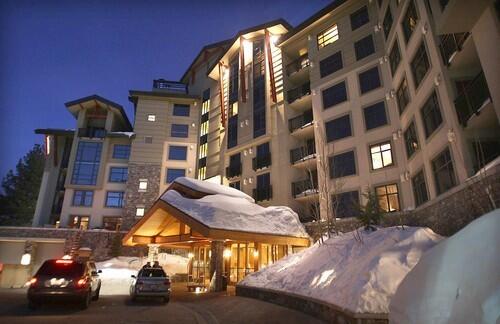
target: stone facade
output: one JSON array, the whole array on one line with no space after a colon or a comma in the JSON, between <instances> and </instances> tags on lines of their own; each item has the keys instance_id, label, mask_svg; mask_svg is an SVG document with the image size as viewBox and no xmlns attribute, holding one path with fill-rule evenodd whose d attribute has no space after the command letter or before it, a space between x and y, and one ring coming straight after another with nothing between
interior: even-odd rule
<instances>
[{"instance_id":1,"label":"stone facade","mask_svg":"<svg viewBox=\"0 0 500 324\"><path fill-rule=\"evenodd\" d=\"M136 212L137 207L144 207L146 212L151 207L158 197L160 193L161 169L161 165L149 164L141 164L129 163L127 184L125 194L125 201L122 228L126 230L130 229L135 223L137 221ZM147 190L141 191L139 189L139 183L141 179L148 179Z\"/></svg>"}]
</instances>

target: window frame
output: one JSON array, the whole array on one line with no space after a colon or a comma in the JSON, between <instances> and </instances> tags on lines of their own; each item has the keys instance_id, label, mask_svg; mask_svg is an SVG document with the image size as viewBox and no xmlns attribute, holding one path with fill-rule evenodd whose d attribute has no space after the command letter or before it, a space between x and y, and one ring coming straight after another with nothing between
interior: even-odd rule
<instances>
[{"instance_id":1,"label":"window frame","mask_svg":"<svg viewBox=\"0 0 500 324\"><path fill-rule=\"evenodd\" d=\"M357 206L359 206L360 202L360 194L359 190L349 190L351 191L347 191L339 193L333 194L331 198L332 204L332 209L336 208L337 210L334 211L334 217L339 219L344 218L348 218L357 217L359 213L356 213ZM339 198L337 197L341 197L346 195L353 196L353 194L355 194L357 198L356 200L358 201L352 201L351 211L355 211L354 212L355 215L344 215L339 217L337 213L340 205L339 203L335 208L335 205L339 199ZM340 202L345 203L345 200ZM340 199L341 201L343 198ZM351 198L353 197L348 197Z\"/></svg>"},{"instance_id":2,"label":"window frame","mask_svg":"<svg viewBox=\"0 0 500 324\"><path fill-rule=\"evenodd\" d=\"M329 45L333 44L340 39L340 37L337 23L335 23L326 28L316 35L316 41L318 50L320 50L328 46ZM329 34L331 29L332 36L325 40L325 36Z\"/></svg>"},{"instance_id":3,"label":"window frame","mask_svg":"<svg viewBox=\"0 0 500 324\"><path fill-rule=\"evenodd\" d=\"M168 151L167 160L176 161L186 161L187 159L187 155L188 147L184 145L169 145ZM173 149L183 149L183 158L176 158L172 156Z\"/></svg>"},{"instance_id":4,"label":"window frame","mask_svg":"<svg viewBox=\"0 0 500 324\"><path fill-rule=\"evenodd\" d=\"M423 167L415 173L411 178L411 182L413 194L415 204L415 208L429 201L429 194L426 177L424 168ZM420 176L421 176L423 181L416 184L415 179ZM422 200L422 194L421 190L424 189L425 199ZM416 188L421 189L417 192Z\"/></svg>"},{"instance_id":5,"label":"window frame","mask_svg":"<svg viewBox=\"0 0 500 324\"><path fill-rule=\"evenodd\" d=\"M420 18L418 14L418 10L417 8L414 0L410 0L409 3L405 9L404 14L403 16L402 14L401 24L401 28L405 42L408 44L411 38L415 33L414 32L420 21ZM414 28L412 30L410 25L408 29L406 28L407 26L408 20L407 16L411 7L412 7L416 17Z\"/></svg>"},{"instance_id":6,"label":"window frame","mask_svg":"<svg viewBox=\"0 0 500 324\"><path fill-rule=\"evenodd\" d=\"M375 193L379 207L384 213L391 213L401 211L401 200L399 187L397 182L393 182L395 183L388 183L375 186L374 191L375 189ZM390 209L392 205L390 199L388 197L396 195L397 199L397 209L391 210L387 210L383 209L381 203L380 205L380 201L381 197L385 197L388 209ZM390 186L395 186L396 188L396 193L389 193L388 187ZM385 188L385 192L383 195L379 195L378 190L380 188Z\"/></svg>"},{"instance_id":7,"label":"window frame","mask_svg":"<svg viewBox=\"0 0 500 324\"><path fill-rule=\"evenodd\" d=\"M369 105L362 107L362 111L364 124L366 132L377 129L381 127L387 126L390 125L389 117L387 109L387 106L384 100L382 100L373 103ZM385 122L384 124L377 125L369 128L368 125L369 123L367 122L366 113L367 109L373 109L378 108L378 104L379 105L382 104L384 109L383 108L384 112Z\"/></svg>"},{"instance_id":8,"label":"window frame","mask_svg":"<svg viewBox=\"0 0 500 324\"><path fill-rule=\"evenodd\" d=\"M182 117L189 117L191 108L189 104L185 104L175 103L173 105L172 114L173 116ZM187 110L187 115L186 113Z\"/></svg>"},{"instance_id":9,"label":"window frame","mask_svg":"<svg viewBox=\"0 0 500 324\"><path fill-rule=\"evenodd\" d=\"M349 101L349 97L347 85L347 81L345 78L344 80L337 82L336 83L321 90L321 94L322 106L323 110L325 110L329 109L346 102ZM343 83L343 87L345 95L345 99L344 100L343 97L341 101L336 101L331 104L327 106L325 104L325 92L337 87L338 86L342 85Z\"/></svg>"},{"instance_id":10,"label":"window frame","mask_svg":"<svg viewBox=\"0 0 500 324\"><path fill-rule=\"evenodd\" d=\"M103 144L102 142L92 141L79 141L77 146L77 150L74 162L73 167L71 178L71 185L77 185L96 186L98 180L98 176L100 172L102 156ZM93 159L87 159L88 152L84 153L86 149L91 149L95 151ZM82 173L82 169L84 171L90 171L88 175L89 177L84 176L85 172ZM87 169L89 167L92 169Z\"/></svg>"},{"instance_id":11,"label":"window frame","mask_svg":"<svg viewBox=\"0 0 500 324\"><path fill-rule=\"evenodd\" d=\"M175 123L171 124L171 128L170 137L177 138L188 138L189 136L189 125L187 124L173 124ZM175 127L181 127L179 126L185 127L185 133L183 129L182 132L179 130L174 130ZM181 135L183 136L178 136ZM183 135L185 134L185 136Z\"/></svg>"},{"instance_id":12,"label":"window frame","mask_svg":"<svg viewBox=\"0 0 500 324\"><path fill-rule=\"evenodd\" d=\"M435 187L436 191L436 195L438 196L450 190L458 185L457 177L451 149L447 146L437 153L431 160L431 164ZM439 180L438 182L437 172L435 164L438 159L442 157L446 152L449 156L448 162L446 161L444 166L449 167L447 166L451 165L451 173L448 168L448 174L453 183L450 187L444 188L440 185ZM440 169L444 168L440 165Z\"/></svg>"},{"instance_id":13,"label":"window frame","mask_svg":"<svg viewBox=\"0 0 500 324\"><path fill-rule=\"evenodd\" d=\"M353 176L357 176L358 172L358 166L356 150L355 148L351 148L351 149L333 154L328 157L328 165L329 179L338 179ZM351 155L352 153L352 159L353 165L352 163L353 170L354 172L343 175L343 173L337 173L340 172L335 170L337 169L332 169L332 165L336 165L335 158L338 158L343 156L347 156L347 154ZM352 169L350 165L349 167Z\"/></svg>"},{"instance_id":14,"label":"window frame","mask_svg":"<svg viewBox=\"0 0 500 324\"><path fill-rule=\"evenodd\" d=\"M92 190L74 190L73 193L72 202L71 206L76 207L83 207L88 208L92 207L93 203L93 199L94 191ZM78 199L80 203L76 204L75 205L75 200L77 197L77 193L81 193L82 194L80 198ZM86 205L87 196L90 192L90 203Z\"/></svg>"},{"instance_id":15,"label":"window frame","mask_svg":"<svg viewBox=\"0 0 500 324\"><path fill-rule=\"evenodd\" d=\"M420 109L420 115L422 123L424 127L424 131L425 139L429 140L433 134L434 134L441 128L444 123L443 117L441 111L441 107L438 95L436 90L433 90L431 94L427 98L426 100ZM428 108L428 104L432 98L435 98L436 108L429 112L423 110ZM429 127L427 121L430 120L426 118L430 116L432 117L433 123L438 122L431 131L427 128Z\"/></svg>"},{"instance_id":16,"label":"window frame","mask_svg":"<svg viewBox=\"0 0 500 324\"><path fill-rule=\"evenodd\" d=\"M418 136L418 132L415 119L412 119L406 128L403 132L403 137L406 155L406 156L408 160L412 158L420 149L420 141ZM413 147L413 146L408 145L408 140L410 140L411 139L415 139L416 144L417 142L417 147L413 149L414 148L412 148L410 153L409 147ZM411 137L407 136L408 135L406 134L411 135L408 131L413 130L412 132L414 136L415 137Z\"/></svg>"},{"instance_id":17,"label":"window frame","mask_svg":"<svg viewBox=\"0 0 500 324\"><path fill-rule=\"evenodd\" d=\"M375 66L370 67L362 71L357 74L359 91L360 95L360 96L376 90L384 86L383 85L383 84L379 66L375 64ZM364 74L372 71L377 69L378 80L379 84L377 86L367 89L363 90L362 81L361 77L363 76L361 75L370 75L368 74Z\"/></svg>"},{"instance_id":18,"label":"window frame","mask_svg":"<svg viewBox=\"0 0 500 324\"><path fill-rule=\"evenodd\" d=\"M340 50L326 57L319 62L320 78L324 78L325 77L335 73L343 69L343 58L342 51ZM340 66L338 66L338 65L340 61Z\"/></svg>"},{"instance_id":19,"label":"window frame","mask_svg":"<svg viewBox=\"0 0 500 324\"><path fill-rule=\"evenodd\" d=\"M356 11L350 14L350 21L351 31L357 30L358 29L370 22L370 17L368 9L366 5L356 10ZM353 24L353 16L356 20L354 20L355 24ZM365 19L365 12L366 14L366 22Z\"/></svg>"},{"instance_id":20,"label":"window frame","mask_svg":"<svg viewBox=\"0 0 500 324\"><path fill-rule=\"evenodd\" d=\"M354 136L351 114L350 113L346 113L346 114L336 116L333 118L329 120L325 121L325 130L327 143L333 142L347 138ZM350 134L346 136L335 138L330 139L328 133L328 128L327 124L332 123L335 121L345 118L346 117L348 118L349 130Z\"/></svg>"},{"instance_id":21,"label":"window frame","mask_svg":"<svg viewBox=\"0 0 500 324\"><path fill-rule=\"evenodd\" d=\"M423 38L420 44L415 51L410 61L410 68L415 88L417 90L429 74L432 69L432 67L425 40ZM426 62L426 71L421 76L417 81L417 75L416 73L422 62ZM416 63L417 57L418 59L418 63ZM421 54L421 50L423 51Z\"/></svg>"},{"instance_id":22,"label":"window frame","mask_svg":"<svg viewBox=\"0 0 500 324\"><path fill-rule=\"evenodd\" d=\"M360 61L376 53L376 48L373 36L374 35L370 34L354 42L354 50L355 54L356 62ZM368 44L364 42L368 39L372 40ZM368 49L371 49L370 48L374 49L369 53L368 54Z\"/></svg>"},{"instance_id":23,"label":"window frame","mask_svg":"<svg viewBox=\"0 0 500 324\"><path fill-rule=\"evenodd\" d=\"M109 170L108 181L110 183L126 183L128 179L128 167L120 166L110 166ZM112 181L113 170L117 170L115 169L125 169L125 172L120 172L122 176L119 181L113 180ZM124 180L123 175L125 175L125 179Z\"/></svg>"},{"instance_id":24,"label":"window frame","mask_svg":"<svg viewBox=\"0 0 500 324\"><path fill-rule=\"evenodd\" d=\"M400 65L401 61L401 53L398 40L397 37L393 43L393 44L389 53L389 63L392 77L393 75L393 78L398 69ZM397 62L394 66L394 60L396 57ZM397 53L397 56L392 54Z\"/></svg>"},{"instance_id":25,"label":"window frame","mask_svg":"<svg viewBox=\"0 0 500 324\"><path fill-rule=\"evenodd\" d=\"M368 152L370 159L370 170L373 171L377 171L391 167L396 166L394 148L391 140L385 140L387 141L383 141L368 145ZM374 154L378 154L380 157L381 162L382 160L382 166L378 168L374 168ZM392 161L388 164L385 164L384 159L384 154L382 153L389 151L390 155L390 161ZM389 144L389 149L383 150L382 151L382 146L386 145ZM376 148L374 147L379 147L379 151L377 152L372 152L372 148Z\"/></svg>"},{"instance_id":26,"label":"window frame","mask_svg":"<svg viewBox=\"0 0 500 324\"><path fill-rule=\"evenodd\" d=\"M117 191L109 190L111 191L106 191L105 204L105 208L115 208L119 209L120 208L124 208L125 196L125 192L123 191ZM119 205L111 205L109 204L110 194L119 194L118 197L110 197L113 199L118 199Z\"/></svg>"},{"instance_id":27,"label":"window frame","mask_svg":"<svg viewBox=\"0 0 500 324\"><path fill-rule=\"evenodd\" d=\"M165 175L165 183L168 184L172 183L179 177L185 177L186 175L186 169L182 168L166 168ZM173 181L169 181L169 171L181 171L181 170L183 171L183 175L179 175L175 177L175 178L171 180Z\"/></svg>"},{"instance_id":28,"label":"window frame","mask_svg":"<svg viewBox=\"0 0 500 324\"><path fill-rule=\"evenodd\" d=\"M409 89L408 80L406 76L407 75L404 75L396 91L396 99L398 107L398 111L400 116L402 115L410 103L411 101L411 97ZM406 97L404 96L400 96L400 90L403 90L402 94L405 95L404 88L402 88L403 84L405 84L406 85L405 90L406 88L407 100L405 103L404 107L401 107L401 103L400 99Z\"/></svg>"},{"instance_id":29,"label":"window frame","mask_svg":"<svg viewBox=\"0 0 500 324\"><path fill-rule=\"evenodd\" d=\"M130 157L131 149L131 145L129 144L113 144L113 149L112 158L115 159L128 160ZM125 153L124 155L123 152L119 152L120 150L117 151L118 148L123 149L126 147L128 147L128 149L124 151Z\"/></svg>"}]
</instances>

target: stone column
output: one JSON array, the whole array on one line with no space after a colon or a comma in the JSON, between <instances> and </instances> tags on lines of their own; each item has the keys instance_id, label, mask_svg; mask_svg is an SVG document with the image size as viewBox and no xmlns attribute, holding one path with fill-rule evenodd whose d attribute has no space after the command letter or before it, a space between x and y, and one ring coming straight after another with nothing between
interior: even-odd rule
<instances>
[{"instance_id":1,"label":"stone column","mask_svg":"<svg viewBox=\"0 0 500 324\"><path fill-rule=\"evenodd\" d=\"M223 255L224 249L224 241L211 241L211 248L210 271L210 279L211 277L210 286L210 291L213 292L223 291L225 287L223 285L223 265L224 259Z\"/></svg>"}]
</instances>

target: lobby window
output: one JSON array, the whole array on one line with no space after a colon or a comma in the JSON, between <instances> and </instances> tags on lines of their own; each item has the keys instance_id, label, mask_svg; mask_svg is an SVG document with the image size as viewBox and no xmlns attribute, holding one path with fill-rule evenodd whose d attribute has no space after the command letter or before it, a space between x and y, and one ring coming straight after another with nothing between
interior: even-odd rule
<instances>
[{"instance_id":1,"label":"lobby window","mask_svg":"<svg viewBox=\"0 0 500 324\"><path fill-rule=\"evenodd\" d=\"M435 92L429 97L429 98L424 105L421 110L421 115L426 137L427 139L442 123L442 116L441 114L437 96Z\"/></svg>"},{"instance_id":2,"label":"lobby window","mask_svg":"<svg viewBox=\"0 0 500 324\"><path fill-rule=\"evenodd\" d=\"M389 56L389 60L391 72L391 73L393 77L398 67L401 60L401 56L398 41L396 40L393 45L391 50L390 51Z\"/></svg>"},{"instance_id":3,"label":"lobby window","mask_svg":"<svg viewBox=\"0 0 500 324\"><path fill-rule=\"evenodd\" d=\"M79 185L95 185L97 180L97 176L99 171L102 146L102 142L91 142L79 141L74 166L71 183Z\"/></svg>"},{"instance_id":4,"label":"lobby window","mask_svg":"<svg viewBox=\"0 0 500 324\"><path fill-rule=\"evenodd\" d=\"M387 9L386 13L384 17L383 24L384 35L386 39L386 41L389 34L393 23L393 19L390 8L390 4L387 8Z\"/></svg>"},{"instance_id":5,"label":"lobby window","mask_svg":"<svg viewBox=\"0 0 500 324\"><path fill-rule=\"evenodd\" d=\"M108 182L117 183L123 183L127 182L128 176L128 168L126 167L111 167L110 169Z\"/></svg>"},{"instance_id":6,"label":"lobby window","mask_svg":"<svg viewBox=\"0 0 500 324\"><path fill-rule=\"evenodd\" d=\"M190 105L186 104L174 104L173 111L173 115L176 116L181 116L188 117L190 114Z\"/></svg>"},{"instance_id":7,"label":"lobby window","mask_svg":"<svg viewBox=\"0 0 500 324\"><path fill-rule=\"evenodd\" d=\"M355 30L369 22L369 16L368 11L366 6L364 6L350 15L351 29Z\"/></svg>"},{"instance_id":8,"label":"lobby window","mask_svg":"<svg viewBox=\"0 0 500 324\"><path fill-rule=\"evenodd\" d=\"M350 115L345 115L343 116L332 120L325 123L327 142L338 140L352 135L351 125L350 120Z\"/></svg>"},{"instance_id":9,"label":"lobby window","mask_svg":"<svg viewBox=\"0 0 500 324\"><path fill-rule=\"evenodd\" d=\"M156 120L156 115L152 114L149 114L147 120L151 122L155 122Z\"/></svg>"},{"instance_id":10,"label":"lobby window","mask_svg":"<svg viewBox=\"0 0 500 324\"><path fill-rule=\"evenodd\" d=\"M361 94L363 94L367 92L377 88L381 86L381 82L379 74L379 71L377 66L376 66L372 68L359 74L359 78L360 90Z\"/></svg>"},{"instance_id":11,"label":"lobby window","mask_svg":"<svg viewBox=\"0 0 500 324\"><path fill-rule=\"evenodd\" d=\"M393 165L393 160L391 144L390 142L386 142L377 144L370 146L371 166L373 170L381 169Z\"/></svg>"},{"instance_id":12,"label":"lobby window","mask_svg":"<svg viewBox=\"0 0 500 324\"><path fill-rule=\"evenodd\" d=\"M363 110L365 122L366 130L368 130L383 126L388 124L386 113L385 105L386 104L382 101L366 107Z\"/></svg>"},{"instance_id":13,"label":"lobby window","mask_svg":"<svg viewBox=\"0 0 500 324\"><path fill-rule=\"evenodd\" d=\"M404 37L406 42L409 40L418 23L418 18L417 13L414 2L415 1L411 0L408 6L405 14L402 21L402 28Z\"/></svg>"},{"instance_id":14,"label":"lobby window","mask_svg":"<svg viewBox=\"0 0 500 324\"><path fill-rule=\"evenodd\" d=\"M396 98L398 106L398 110L400 115L403 113L407 106L410 101L410 96L406 76L401 82L401 83L398 88L396 94Z\"/></svg>"},{"instance_id":15,"label":"lobby window","mask_svg":"<svg viewBox=\"0 0 500 324\"><path fill-rule=\"evenodd\" d=\"M189 125L183 124L172 124L171 129L171 137L183 138L187 138L188 136Z\"/></svg>"},{"instance_id":16,"label":"lobby window","mask_svg":"<svg viewBox=\"0 0 500 324\"><path fill-rule=\"evenodd\" d=\"M206 177L206 166L205 166L198 168L198 177L196 177L200 180L204 180Z\"/></svg>"},{"instance_id":17,"label":"lobby window","mask_svg":"<svg viewBox=\"0 0 500 324\"><path fill-rule=\"evenodd\" d=\"M339 51L335 53L320 61L320 75L322 78L335 72L338 71L343 68L343 64L341 51Z\"/></svg>"},{"instance_id":18,"label":"lobby window","mask_svg":"<svg viewBox=\"0 0 500 324\"><path fill-rule=\"evenodd\" d=\"M418 206L428 201L428 195L425 177L423 170L420 170L412 179L412 184L414 197L416 206Z\"/></svg>"},{"instance_id":19,"label":"lobby window","mask_svg":"<svg viewBox=\"0 0 500 324\"><path fill-rule=\"evenodd\" d=\"M180 160L185 161L187 158L187 146L177 146L171 145L170 147L169 145L169 150L168 159L171 160Z\"/></svg>"},{"instance_id":20,"label":"lobby window","mask_svg":"<svg viewBox=\"0 0 500 324\"><path fill-rule=\"evenodd\" d=\"M411 68L416 88L417 88L426 75L428 70L429 70L430 66L428 58L426 51L424 42L422 42L415 54L414 58L411 62Z\"/></svg>"},{"instance_id":21,"label":"lobby window","mask_svg":"<svg viewBox=\"0 0 500 324\"><path fill-rule=\"evenodd\" d=\"M104 216L103 219L103 228L106 230L113 231L119 231L122 223L122 219L121 217L113 216Z\"/></svg>"},{"instance_id":22,"label":"lobby window","mask_svg":"<svg viewBox=\"0 0 500 324\"><path fill-rule=\"evenodd\" d=\"M89 216L71 216L73 217L72 221L70 220L69 228L75 228L83 230L87 230L89 226Z\"/></svg>"},{"instance_id":23,"label":"lobby window","mask_svg":"<svg viewBox=\"0 0 500 324\"><path fill-rule=\"evenodd\" d=\"M113 158L116 159L129 159L130 154L130 150L131 146L130 145L116 144L113 147Z\"/></svg>"},{"instance_id":24,"label":"lobby window","mask_svg":"<svg viewBox=\"0 0 500 324\"><path fill-rule=\"evenodd\" d=\"M170 183L174 182L175 179L179 177L184 177L185 175L186 170L184 169L180 169L168 168L166 174L166 183Z\"/></svg>"},{"instance_id":25,"label":"lobby window","mask_svg":"<svg viewBox=\"0 0 500 324\"><path fill-rule=\"evenodd\" d=\"M74 193L73 197L72 206L91 207L93 202L93 191L77 190L75 190Z\"/></svg>"},{"instance_id":26,"label":"lobby window","mask_svg":"<svg viewBox=\"0 0 500 324\"><path fill-rule=\"evenodd\" d=\"M354 44L356 59L358 61L374 53L375 52L375 48L373 40L372 35L369 35L355 42Z\"/></svg>"},{"instance_id":27,"label":"lobby window","mask_svg":"<svg viewBox=\"0 0 500 324\"><path fill-rule=\"evenodd\" d=\"M139 187L138 191L140 192L144 192L147 191L148 185L148 179L139 179Z\"/></svg>"},{"instance_id":28,"label":"lobby window","mask_svg":"<svg viewBox=\"0 0 500 324\"><path fill-rule=\"evenodd\" d=\"M344 153L339 154L329 157L329 170L330 178L338 178L357 174L356 173L356 168L355 155L354 151L349 151Z\"/></svg>"},{"instance_id":29,"label":"lobby window","mask_svg":"<svg viewBox=\"0 0 500 324\"><path fill-rule=\"evenodd\" d=\"M230 187L235 189L240 190L240 181L235 181L237 182L233 182L229 183L229 185Z\"/></svg>"},{"instance_id":30,"label":"lobby window","mask_svg":"<svg viewBox=\"0 0 500 324\"><path fill-rule=\"evenodd\" d=\"M332 199L333 217L338 218L356 217L359 213L359 191L348 191L350 192L345 192L332 195Z\"/></svg>"},{"instance_id":31,"label":"lobby window","mask_svg":"<svg viewBox=\"0 0 500 324\"><path fill-rule=\"evenodd\" d=\"M397 184L390 184L376 187L375 190L380 208L385 212L394 212L400 210L399 198L399 194Z\"/></svg>"},{"instance_id":32,"label":"lobby window","mask_svg":"<svg viewBox=\"0 0 500 324\"><path fill-rule=\"evenodd\" d=\"M124 203L124 192L120 191L108 191L106 195L106 202L105 206L111 208L122 208Z\"/></svg>"},{"instance_id":33,"label":"lobby window","mask_svg":"<svg viewBox=\"0 0 500 324\"><path fill-rule=\"evenodd\" d=\"M145 213L145 208L143 207L136 207L136 217L143 217Z\"/></svg>"},{"instance_id":34,"label":"lobby window","mask_svg":"<svg viewBox=\"0 0 500 324\"><path fill-rule=\"evenodd\" d=\"M317 35L317 39L318 49L321 49L330 44L332 44L339 39L339 35L338 31L337 24L334 24L327 29Z\"/></svg>"},{"instance_id":35,"label":"lobby window","mask_svg":"<svg viewBox=\"0 0 500 324\"><path fill-rule=\"evenodd\" d=\"M456 185L456 181L453 163L450 152L448 148L447 148L436 157L432 161L432 167L435 181L436 189L438 195L443 193L450 189Z\"/></svg>"},{"instance_id":36,"label":"lobby window","mask_svg":"<svg viewBox=\"0 0 500 324\"><path fill-rule=\"evenodd\" d=\"M330 87L322 91L323 107L325 109L327 109L343 102L347 101L347 93L345 80L341 82Z\"/></svg>"},{"instance_id":37,"label":"lobby window","mask_svg":"<svg viewBox=\"0 0 500 324\"><path fill-rule=\"evenodd\" d=\"M419 144L418 137L415 124L413 120L404 132L404 137L406 153L408 158L410 158L419 148Z\"/></svg>"}]
</instances>

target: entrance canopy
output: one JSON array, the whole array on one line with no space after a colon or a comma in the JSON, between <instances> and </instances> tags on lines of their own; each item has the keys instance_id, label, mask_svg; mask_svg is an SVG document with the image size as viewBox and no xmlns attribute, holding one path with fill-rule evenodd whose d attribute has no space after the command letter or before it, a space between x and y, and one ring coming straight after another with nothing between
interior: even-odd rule
<instances>
[{"instance_id":1,"label":"entrance canopy","mask_svg":"<svg viewBox=\"0 0 500 324\"><path fill-rule=\"evenodd\" d=\"M158 244L177 247L184 247L188 248L198 244L207 244L212 241L230 241L288 245L300 247L309 246L310 239L296 213L288 207L274 206L265 208L256 204L252 198L239 190L218 184L182 177L176 179L172 184L153 205L139 222L135 224L123 239L123 244L129 246L144 244Z\"/></svg>"}]
</instances>

